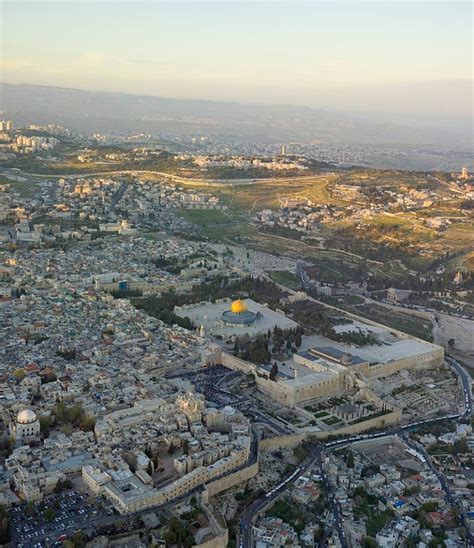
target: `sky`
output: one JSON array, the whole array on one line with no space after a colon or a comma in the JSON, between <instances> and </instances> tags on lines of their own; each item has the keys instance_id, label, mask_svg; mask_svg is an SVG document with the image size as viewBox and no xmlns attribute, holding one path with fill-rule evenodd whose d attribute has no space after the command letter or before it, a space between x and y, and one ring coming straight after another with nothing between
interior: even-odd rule
<instances>
[{"instance_id":1,"label":"sky","mask_svg":"<svg viewBox=\"0 0 474 548\"><path fill-rule=\"evenodd\" d=\"M472 8L471 2L411 1L382 2L340 1L217 1L212 2L89 0L41 1L1 0L1 82L25 83L184 98L196 98L270 104L278 103L304 105L350 112L385 113L389 116L467 120L472 114Z\"/></svg>"}]
</instances>

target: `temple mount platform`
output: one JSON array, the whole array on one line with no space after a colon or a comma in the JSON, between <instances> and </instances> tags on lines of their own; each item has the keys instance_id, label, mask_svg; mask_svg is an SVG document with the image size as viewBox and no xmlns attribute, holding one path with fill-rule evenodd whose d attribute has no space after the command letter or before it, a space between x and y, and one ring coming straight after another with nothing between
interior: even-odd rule
<instances>
[{"instance_id":1,"label":"temple mount platform","mask_svg":"<svg viewBox=\"0 0 474 548\"><path fill-rule=\"evenodd\" d=\"M282 311L271 309L250 299L238 299L234 301L225 298L214 303L204 302L175 308L174 313L183 318L188 317L195 326L202 328L207 336L220 336L224 337L239 336L246 334L253 336L271 330L276 326L282 329L292 329L297 327L297 323L286 317Z\"/></svg>"}]
</instances>

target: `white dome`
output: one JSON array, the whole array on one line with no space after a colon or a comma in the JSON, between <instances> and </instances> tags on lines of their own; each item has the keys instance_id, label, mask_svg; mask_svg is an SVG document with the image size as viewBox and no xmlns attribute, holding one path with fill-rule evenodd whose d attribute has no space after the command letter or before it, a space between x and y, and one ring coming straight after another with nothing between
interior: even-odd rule
<instances>
[{"instance_id":1,"label":"white dome","mask_svg":"<svg viewBox=\"0 0 474 548\"><path fill-rule=\"evenodd\" d=\"M17 423L22 424L29 424L34 422L37 420L37 416L33 411L29 409L25 409L20 412L19 413L17 417Z\"/></svg>"},{"instance_id":2,"label":"white dome","mask_svg":"<svg viewBox=\"0 0 474 548\"><path fill-rule=\"evenodd\" d=\"M226 415L231 415L235 414L235 408L229 405L228 405L223 408L223 413Z\"/></svg>"}]
</instances>

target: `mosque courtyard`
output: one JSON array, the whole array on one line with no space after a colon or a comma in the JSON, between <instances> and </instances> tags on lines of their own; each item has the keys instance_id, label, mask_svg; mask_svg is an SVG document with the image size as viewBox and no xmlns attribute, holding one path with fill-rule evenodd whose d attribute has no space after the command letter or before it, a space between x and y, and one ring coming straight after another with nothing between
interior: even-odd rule
<instances>
[{"instance_id":1,"label":"mosque courtyard","mask_svg":"<svg viewBox=\"0 0 474 548\"><path fill-rule=\"evenodd\" d=\"M272 310L266 306L249 299L245 299L234 301L230 299L222 299L214 303L204 302L175 308L174 312L182 318L188 317L195 326L202 328L206 336L228 338L247 334L251 337L271 330L276 326L282 329L292 329L297 327L297 323L285 316L283 312Z\"/></svg>"}]
</instances>

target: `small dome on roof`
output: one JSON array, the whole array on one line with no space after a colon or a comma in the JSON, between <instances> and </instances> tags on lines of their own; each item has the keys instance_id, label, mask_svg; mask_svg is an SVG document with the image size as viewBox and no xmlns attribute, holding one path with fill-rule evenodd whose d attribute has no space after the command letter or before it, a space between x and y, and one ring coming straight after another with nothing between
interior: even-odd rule
<instances>
[{"instance_id":1,"label":"small dome on roof","mask_svg":"<svg viewBox=\"0 0 474 548\"><path fill-rule=\"evenodd\" d=\"M235 410L233 406L228 405L223 408L223 413L226 415L231 415L235 414Z\"/></svg>"},{"instance_id":2,"label":"small dome on roof","mask_svg":"<svg viewBox=\"0 0 474 548\"><path fill-rule=\"evenodd\" d=\"M25 409L20 412L19 413L17 417L17 423L22 424L27 424L34 423L37 419L37 417L36 413L29 409Z\"/></svg>"}]
</instances>

